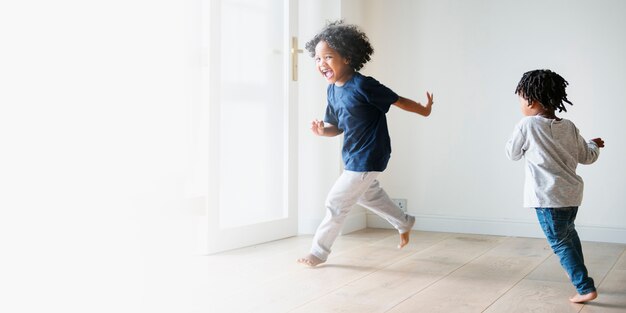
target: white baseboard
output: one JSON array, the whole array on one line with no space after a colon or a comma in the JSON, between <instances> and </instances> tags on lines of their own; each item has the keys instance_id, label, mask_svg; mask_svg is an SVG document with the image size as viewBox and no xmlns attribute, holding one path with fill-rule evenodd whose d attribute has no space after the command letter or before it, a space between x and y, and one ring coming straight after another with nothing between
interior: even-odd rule
<instances>
[{"instance_id":1,"label":"white baseboard","mask_svg":"<svg viewBox=\"0 0 626 313\"><path fill-rule=\"evenodd\" d=\"M440 216L416 215L416 222L413 228L415 230L443 232L465 233L520 237L543 238L544 236L538 222L521 221L511 220L495 220L472 218ZM590 241L616 243L626 244L626 228L620 228L577 224L576 229L582 241ZM367 227L376 228L393 228L387 221L374 214L367 214Z\"/></svg>"}]
</instances>

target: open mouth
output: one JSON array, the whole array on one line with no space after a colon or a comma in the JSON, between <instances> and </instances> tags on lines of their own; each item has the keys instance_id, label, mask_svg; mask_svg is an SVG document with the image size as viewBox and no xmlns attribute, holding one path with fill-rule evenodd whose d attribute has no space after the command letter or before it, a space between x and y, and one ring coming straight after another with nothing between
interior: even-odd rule
<instances>
[{"instance_id":1,"label":"open mouth","mask_svg":"<svg viewBox=\"0 0 626 313\"><path fill-rule=\"evenodd\" d=\"M327 79L331 79L334 75L334 72L332 70L326 69L328 70L322 70L322 72L323 76Z\"/></svg>"}]
</instances>

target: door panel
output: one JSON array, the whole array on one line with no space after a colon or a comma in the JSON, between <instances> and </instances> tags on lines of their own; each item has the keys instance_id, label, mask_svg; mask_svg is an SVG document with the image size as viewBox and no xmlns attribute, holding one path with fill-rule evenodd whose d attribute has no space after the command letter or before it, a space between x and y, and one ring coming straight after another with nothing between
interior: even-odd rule
<instances>
[{"instance_id":1,"label":"door panel","mask_svg":"<svg viewBox=\"0 0 626 313\"><path fill-rule=\"evenodd\" d=\"M210 2L210 83L209 204L209 252L215 252L291 236L297 234L296 137L297 103L296 82L291 79L292 67L291 42L296 30L296 0L220 0Z\"/></svg>"}]
</instances>

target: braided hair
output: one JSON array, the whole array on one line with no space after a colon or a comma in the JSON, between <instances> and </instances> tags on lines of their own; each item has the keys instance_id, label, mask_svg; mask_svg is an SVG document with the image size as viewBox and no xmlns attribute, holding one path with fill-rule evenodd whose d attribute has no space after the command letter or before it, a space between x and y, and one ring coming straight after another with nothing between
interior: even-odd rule
<instances>
[{"instance_id":1,"label":"braided hair","mask_svg":"<svg viewBox=\"0 0 626 313\"><path fill-rule=\"evenodd\" d=\"M334 22L330 22L312 39L305 44L305 48L313 58L315 55L315 47L320 41L324 41L333 49L337 51L340 55L348 60L351 67L356 71L360 70L369 60L374 51L366 34L359 29L356 25L344 24L342 19Z\"/></svg>"},{"instance_id":2,"label":"braided hair","mask_svg":"<svg viewBox=\"0 0 626 313\"><path fill-rule=\"evenodd\" d=\"M539 102L546 110L553 111L558 110L558 112L564 111L568 111L562 102L566 102L573 105L567 98L567 95L565 89L569 83L562 77L558 74L546 69L541 70L535 70L524 73L515 90L515 94L519 95L530 102L535 101Z\"/></svg>"}]
</instances>

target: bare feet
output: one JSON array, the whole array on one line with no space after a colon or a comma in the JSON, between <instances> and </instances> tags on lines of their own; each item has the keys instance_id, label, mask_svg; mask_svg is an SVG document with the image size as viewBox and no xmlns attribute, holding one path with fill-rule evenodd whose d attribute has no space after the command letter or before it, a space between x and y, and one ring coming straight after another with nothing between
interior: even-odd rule
<instances>
[{"instance_id":1,"label":"bare feet","mask_svg":"<svg viewBox=\"0 0 626 313\"><path fill-rule=\"evenodd\" d=\"M325 262L317 257L311 254L308 254L308 255L304 257L297 260L297 262L308 266L313 267Z\"/></svg>"},{"instance_id":2,"label":"bare feet","mask_svg":"<svg viewBox=\"0 0 626 313\"><path fill-rule=\"evenodd\" d=\"M593 300L597 297L597 292L595 291L583 295L577 294L569 299L571 302L576 303L582 303L587 302Z\"/></svg>"},{"instance_id":3,"label":"bare feet","mask_svg":"<svg viewBox=\"0 0 626 313\"><path fill-rule=\"evenodd\" d=\"M399 245L398 243L398 247L399 249L402 248L408 244L409 242L410 231L400 234L400 236L401 241Z\"/></svg>"},{"instance_id":4,"label":"bare feet","mask_svg":"<svg viewBox=\"0 0 626 313\"><path fill-rule=\"evenodd\" d=\"M405 233L401 233L400 236L401 241L399 245L398 246L399 249L404 247L405 246L409 243L409 238L411 230L413 227L415 223L415 217L408 215L407 215L409 222L410 225Z\"/></svg>"}]
</instances>

